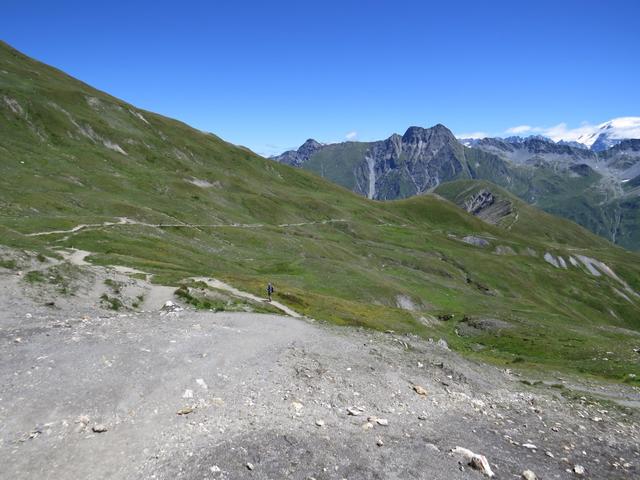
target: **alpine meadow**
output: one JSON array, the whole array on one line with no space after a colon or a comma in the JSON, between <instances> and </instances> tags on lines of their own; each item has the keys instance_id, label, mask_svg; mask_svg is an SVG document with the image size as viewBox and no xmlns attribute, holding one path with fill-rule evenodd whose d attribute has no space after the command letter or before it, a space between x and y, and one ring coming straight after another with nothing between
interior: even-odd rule
<instances>
[{"instance_id":1,"label":"alpine meadow","mask_svg":"<svg viewBox=\"0 0 640 480\"><path fill-rule=\"evenodd\" d=\"M8 2L3 11L0 76L0 480L233 480L321 480L638 479L640 472L640 122L637 86L638 6L616 0L604 6L592 0L519 4L511 2L311 2L113 2L101 5L66 0L62 2Z\"/></svg>"}]
</instances>

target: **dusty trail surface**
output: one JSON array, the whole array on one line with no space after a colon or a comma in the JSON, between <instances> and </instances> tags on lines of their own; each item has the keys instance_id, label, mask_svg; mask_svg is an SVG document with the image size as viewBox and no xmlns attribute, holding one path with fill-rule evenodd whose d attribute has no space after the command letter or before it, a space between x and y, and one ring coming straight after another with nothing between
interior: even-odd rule
<instances>
[{"instance_id":1,"label":"dusty trail surface","mask_svg":"<svg viewBox=\"0 0 640 480\"><path fill-rule=\"evenodd\" d=\"M151 223L143 222L125 217L120 217L117 222L107 222L92 224L79 224L72 228L63 230L50 230L26 234L26 236L41 236L67 234L74 234L84 230L93 230L126 225L134 225L155 228L246 228L269 228L267 227L287 228L314 225L324 225L334 223L343 223L347 220L339 219L329 219L320 221L293 223L276 224L272 225L259 223L251 224L234 223L202 224L172 223Z\"/></svg>"},{"instance_id":2,"label":"dusty trail surface","mask_svg":"<svg viewBox=\"0 0 640 480\"><path fill-rule=\"evenodd\" d=\"M264 299L255 295L239 290L219 280L206 277L194 277L193 280L203 282L213 288L226 291L236 296L258 302L264 301ZM277 301L271 300L270 304L288 315L300 319L301 315L292 309Z\"/></svg>"},{"instance_id":3,"label":"dusty trail surface","mask_svg":"<svg viewBox=\"0 0 640 480\"><path fill-rule=\"evenodd\" d=\"M483 475L449 451L459 445L486 456L497 479L516 479L528 468L541 478L578 478L571 469L582 464L586 478L638 478L639 436L637 413L576 398L564 398L557 388L524 386L520 378L502 370L465 360L435 342L363 330L333 327L302 319L253 313L167 312L112 312L98 307L82 295L51 306L13 273L0 274L0 479L119 479L142 478L173 479L287 479L481 479ZM637 399L637 392L622 389L621 393ZM421 395L413 386L425 388Z\"/></svg>"}]
</instances>

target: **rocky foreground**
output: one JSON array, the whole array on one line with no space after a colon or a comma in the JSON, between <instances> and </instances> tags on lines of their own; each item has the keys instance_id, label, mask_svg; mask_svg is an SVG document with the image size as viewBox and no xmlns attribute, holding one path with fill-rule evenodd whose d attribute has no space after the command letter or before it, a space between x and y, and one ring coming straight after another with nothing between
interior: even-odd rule
<instances>
[{"instance_id":1,"label":"rocky foreground","mask_svg":"<svg viewBox=\"0 0 640 480\"><path fill-rule=\"evenodd\" d=\"M79 294L69 301L52 305L32 290L11 271L0 273L0 477L4 479L101 479L105 478L208 479L374 479L565 478L638 478L640 474L640 433L637 410L633 406L624 408L560 386L563 380L551 376L546 383L533 385L520 375L463 359L443 344L407 336L328 326L304 319L251 313L212 313L193 310L113 313ZM630 387L610 387L610 393L634 406L640 395Z\"/></svg>"}]
</instances>

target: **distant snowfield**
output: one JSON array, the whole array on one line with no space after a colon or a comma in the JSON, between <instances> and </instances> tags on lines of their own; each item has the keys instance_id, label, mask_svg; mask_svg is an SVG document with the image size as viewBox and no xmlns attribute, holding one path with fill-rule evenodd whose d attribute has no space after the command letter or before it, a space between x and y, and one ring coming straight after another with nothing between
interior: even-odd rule
<instances>
[{"instance_id":1,"label":"distant snowfield","mask_svg":"<svg viewBox=\"0 0 640 480\"><path fill-rule=\"evenodd\" d=\"M556 142L562 141L569 142L574 141L591 148L603 133L610 140L635 139L640 139L640 116L629 116L627 117L618 117L599 124L592 124L585 122L577 128L571 128L564 122L551 127L547 127L524 125L509 128L503 132L504 136L517 135L542 135L551 139ZM463 134L457 135L458 139L481 138L492 136L481 132L470 134Z\"/></svg>"},{"instance_id":2,"label":"distant snowfield","mask_svg":"<svg viewBox=\"0 0 640 480\"><path fill-rule=\"evenodd\" d=\"M573 140L591 147L602 133L606 133L609 138L614 140L625 139L635 139L640 138L640 117L619 117L596 126L585 126L580 129L587 129L592 131L580 134L577 138L555 138L551 137L554 141L563 140L569 141ZM574 135L575 131L568 131L566 135Z\"/></svg>"}]
</instances>

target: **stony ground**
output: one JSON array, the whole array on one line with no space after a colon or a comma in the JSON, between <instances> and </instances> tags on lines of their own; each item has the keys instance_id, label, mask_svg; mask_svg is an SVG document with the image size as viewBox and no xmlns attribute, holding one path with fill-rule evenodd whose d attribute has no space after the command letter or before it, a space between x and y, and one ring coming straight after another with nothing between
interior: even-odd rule
<instances>
[{"instance_id":1,"label":"stony ground","mask_svg":"<svg viewBox=\"0 0 640 480\"><path fill-rule=\"evenodd\" d=\"M559 380L549 377L547 384L527 385L519 375L463 359L440 344L406 336L330 326L305 319L250 313L132 311L114 312L100 306L94 286L103 273L93 266L93 280L63 299L48 287L29 284L13 270L0 271L0 479L127 479L132 478L183 479L463 479L484 478L464 456L450 452L460 446L485 456L496 479L520 478L529 469L541 479L570 478L616 479L640 477L640 418L634 408L623 408L548 385ZM610 386L614 396L633 405L640 397L636 389Z\"/></svg>"}]
</instances>

